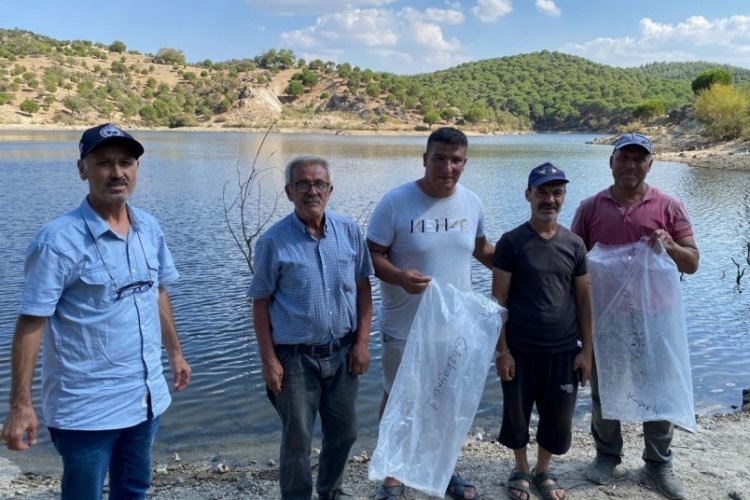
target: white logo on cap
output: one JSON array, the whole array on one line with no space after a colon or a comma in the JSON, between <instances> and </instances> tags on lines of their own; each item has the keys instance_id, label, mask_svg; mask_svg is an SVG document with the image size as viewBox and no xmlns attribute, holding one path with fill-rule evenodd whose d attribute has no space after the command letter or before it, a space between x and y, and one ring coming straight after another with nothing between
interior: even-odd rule
<instances>
[{"instance_id":1,"label":"white logo on cap","mask_svg":"<svg viewBox=\"0 0 750 500\"><path fill-rule=\"evenodd\" d=\"M105 138L112 137L123 137L125 136L124 132L112 124L108 124L108 125L102 128L99 132L101 136Z\"/></svg>"},{"instance_id":2,"label":"white logo on cap","mask_svg":"<svg viewBox=\"0 0 750 500\"><path fill-rule=\"evenodd\" d=\"M555 167L550 165L546 165L538 169L538 173L540 174L547 175L551 175L556 174L559 170Z\"/></svg>"}]
</instances>

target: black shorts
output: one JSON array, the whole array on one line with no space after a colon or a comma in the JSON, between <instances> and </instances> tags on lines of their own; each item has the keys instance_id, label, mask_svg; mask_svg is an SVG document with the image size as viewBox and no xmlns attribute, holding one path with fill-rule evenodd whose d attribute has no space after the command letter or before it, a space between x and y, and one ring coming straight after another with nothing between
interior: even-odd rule
<instances>
[{"instance_id":1,"label":"black shorts","mask_svg":"<svg viewBox=\"0 0 750 500\"><path fill-rule=\"evenodd\" d=\"M537 431L537 443L552 454L560 455L565 453L570 449L572 421L578 387L578 378L573 369L573 362L580 349L576 348L562 353L513 353L515 364L515 375L512 381L501 382L503 394L503 417L499 441L508 448L521 449L529 443L529 426L532 407L536 403L539 420Z\"/></svg>"}]
</instances>

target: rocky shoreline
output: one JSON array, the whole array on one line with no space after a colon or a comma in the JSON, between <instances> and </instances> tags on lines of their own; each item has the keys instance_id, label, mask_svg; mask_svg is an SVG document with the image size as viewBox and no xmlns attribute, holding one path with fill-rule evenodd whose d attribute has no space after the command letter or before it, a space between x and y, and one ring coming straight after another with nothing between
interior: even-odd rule
<instances>
[{"instance_id":1,"label":"rocky shoreline","mask_svg":"<svg viewBox=\"0 0 750 500\"><path fill-rule=\"evenodd\" d=\"M700 168L742 170L750 170L750 141L736 140L717 142L711 142L696 132L696 125L680 127L652 127L642 131L653 140L655 152L654 157L656 161L678 162ZM422 130L413 128L343 129L312 129L300 126L291 128L272 128L271 133L292 134L354 135L362 136L425 135L430 131L426 128ZM0 130L78 130L82 127L30 124L0 124ZM252 128L193 127L176 129L146 129L167 131L172 130L206 132L234 132L241 131L257 133L266 133L268 129ZM477 130L465 130L468 136L494 135ZM616 136L611 136L594 141L598 143L613 143ZM516 134L525 134L523 131Z\"/></svg>"},{"instance_id":2,"label":"rocky shoreline","mask_svg":"<svg viewBox=\"0 0 750 500\"><path fill-rule=\"evenodd\" d=\"M747 468L747 437L750 433L750 412L743 411L729 414L698 418L699 433L676 430L673 446L676 473L682 478L690 499L707 498L740 500L749 498L750 472ZM176 499L185 500L253 498L270 499L279 498L278 475L274 460L256 461L256 449L242 449L238 459L223 461L213 458L185 462L177 455L172 455L165 463L155 462L153 473L153 487L148 497L157 500ZM617 469L615 479L610 485L600 486L587 482L582 472L595 453L590 433L575 429L571 450L566 455L553 459L553 470L570 499L661 499L641 473L642 434L640 425L624 425L625 457ZM484 499L505 499L505 483L513 462L512 452L497 443L495 438L482 429L472 429L459 457L458 466L462 474L473 481ZM32 500L47 500L59 498L59 475L22 472L10 461L0 458L0 498L22 498ZM370 499L378 484L367 479L367 469L370 451L362 450L363 444L358 443L348 465L343 488L356 499ZM426 499L430 497L407 487L406 499ZM531 443L530 456L535 454L535 444ZM318 457L313 456L314 472Z\"/></svg>"},{"instance_id":3,"label":"rocky shoreline","mask_svg":"<svg viewBox=\"0 0 750 500\"><path fill-rule=\"evenodd\" d=\"M655 159L661 161L678 162L687 164L694 167L714 169L750 170L750 142L733 141L729 143L724 143L719 146L713 146L698 150L681 151L657 153L655 155Z\"/></svg>"}]
</instances>

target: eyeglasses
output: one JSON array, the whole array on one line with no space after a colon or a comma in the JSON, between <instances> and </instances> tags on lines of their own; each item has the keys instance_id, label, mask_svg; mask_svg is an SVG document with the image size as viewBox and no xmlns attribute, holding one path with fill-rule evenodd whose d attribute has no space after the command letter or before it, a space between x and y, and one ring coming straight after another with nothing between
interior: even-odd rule
<instances>
[{"instance_id":1,"label":"eyeglasses","mask_svg":"<svg viewBox=\"0 0 750 500\"><path fill-rule=\"evenodd\" d=\"M154 280L144 280L131 283L117 289L116 290L116 300L119 300L124 297L138 293L143 293L151 289L154 283ZM112 280L114 284L114 280L112 279Z\"/></svg>"},{"instance_id":2,"label":"eyeglasses","mask_svg":"<svg viewBox=\"0 0 750 500\"><path fill-rule=\"evenodd\" d=\"M310 187L314 188L316 192L321 193L327 192L331 184L326 182L321 181L317 181L312 183L305 181L299 181L291 183L291 185L297 193L306 193L309 191Z\"/></svg>"}]
</instances>

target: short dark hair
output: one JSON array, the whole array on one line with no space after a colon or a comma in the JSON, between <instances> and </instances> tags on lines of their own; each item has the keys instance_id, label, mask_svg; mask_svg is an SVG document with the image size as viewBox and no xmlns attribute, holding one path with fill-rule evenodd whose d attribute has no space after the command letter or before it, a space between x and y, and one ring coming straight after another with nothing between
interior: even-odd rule
<instances>
[{"instance_id":1,"label":"short dark hair","mask_svg":"<svg viewBox=\"0 0 750 500\"><path fill-rule=\"evenodd\" d=\"M432 144L438 142L436 143L448 144L466 148L468 149L468 140L465 134L461 131L452 127L440 127L431 133L427 141L426 151L429 151Z\"/></svg>"}]
</instances>

